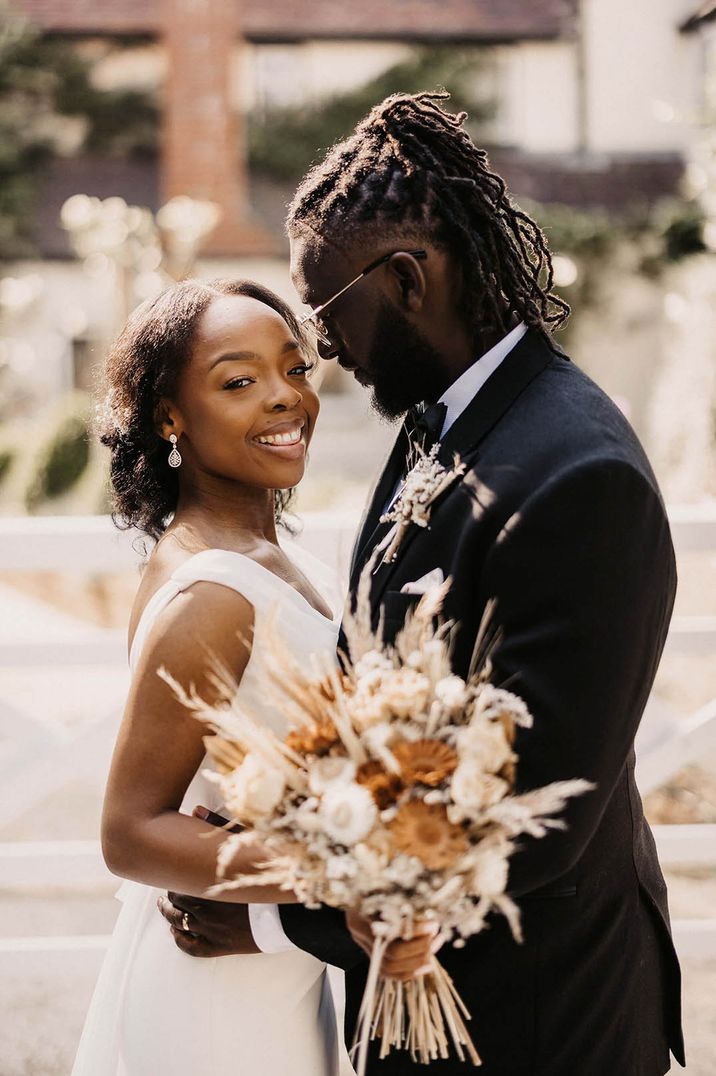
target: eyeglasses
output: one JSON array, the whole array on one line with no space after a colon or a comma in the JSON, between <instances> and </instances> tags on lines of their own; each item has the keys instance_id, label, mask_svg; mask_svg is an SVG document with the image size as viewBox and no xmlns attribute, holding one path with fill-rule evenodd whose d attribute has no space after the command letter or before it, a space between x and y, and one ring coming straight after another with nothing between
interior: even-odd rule
<instances>
[{"instance_id":1,"label":"eyeglasses","mask_svg":"<svg viewBox=\"0 0 716 1076\"><path fill-rule=\"evenodd\" d=\"M396 254L408 254L419 260L427 259L427 252L422 249L405 251L392 251L380 257L369 264L352 280L322 304L312 309L299 319L301 326L312 322L319 333L328 337L328 331L320 323L320 317L326 308L347 292L352 287L374 270L387 262Z\"/></svg>"}]
</instances>

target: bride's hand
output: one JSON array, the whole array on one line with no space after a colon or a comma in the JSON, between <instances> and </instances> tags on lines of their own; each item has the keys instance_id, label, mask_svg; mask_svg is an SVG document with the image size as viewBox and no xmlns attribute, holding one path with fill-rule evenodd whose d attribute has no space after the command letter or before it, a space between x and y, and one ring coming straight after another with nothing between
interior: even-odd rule
<instances>
[{"instance_id":1,"label":"bride's hand","mask_svg":"<svg viewBox=\"0 0 716 1076\"><path fill-rule=\"evenodd\" d=\"M172 893L157 899L158 909L170 925L173 938L177 947L189 955L199 957L212 957L242 954L251 954L260 952L253 938L248 917L248 907L243 904L213 901Z\"/></svg>"},{"instance_id":2,"label":"bride's hand","mask_svg":"<svg viewBox=\"0 0 716 1076\"><path fill-rule=\"evenodd\" d=\"M438 925L428 920L416 923L414 936L408 940L397 939L388 945L379 973L384 977L407 981L429 971L432 954L435 950L435 941L438 930ZM370 921L354 912L346 912L346 923L355 941L370 957L375 939Z\"/></svg>"}]
</instances>

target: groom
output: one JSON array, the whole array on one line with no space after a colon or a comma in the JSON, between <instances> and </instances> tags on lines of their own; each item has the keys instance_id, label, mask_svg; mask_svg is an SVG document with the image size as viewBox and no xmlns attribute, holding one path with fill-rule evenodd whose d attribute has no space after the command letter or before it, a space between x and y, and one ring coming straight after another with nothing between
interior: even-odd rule
<instances>
[{"instance_id":1,"label":"groom","mask_svg":"<svg viewBox=\"0 0 716 1076\"><path fill-rule=\"evenodd\" d=\"M502 638L494 657L495 680L522 695L534 716L534 727L517 735L519 789L577 777L593 781L597 790L568 804L565 829L540 840L525 839L511 861L508 890L520 905L525 941L517 946L501 917L460 950L445 946L439 956L473 1015L470 1028L487 1076L661 1076L669 1070L669 1050L683 1064L679 969L670 934L665 886L634 780L634 737L653 682L670 619L676 579L668 522L653 473L632 430L614 405L554 344L551 332L566 320L569 308L553 294L550 252L537 225L510 202L503 184L455 117L441 110L438 94L386 99L302 181L288 214L292 278L321 335L320 348L371 390L375 409L390 419L409 412L369 503L354 550L351 587L391 527L382 521L406 473L412 443L439 444L438 459L449 469L457 452L467 471L432 506L429 528L409 528L395 558L374 571L371 598L375 616L382 608L389 641L431 579L451 578L444 614L455 621L454 671L465 676L486 602L495 597ZM347 1037L351 1038L367 970L365 926L331 910L309 911L296 904L251 913L252 939L243 908L206 906L177 897L165 913L172 924L187 909L195 942L175 930L180 947L200 955L279 949L293 944L347 970ZM382 1062L373 1050L368 1071L393 1076L421 1071L406 1051L393 1052ZM453 1076L475 1070L453 1057L428 1069Z\"/></svg>"}]
</instances>

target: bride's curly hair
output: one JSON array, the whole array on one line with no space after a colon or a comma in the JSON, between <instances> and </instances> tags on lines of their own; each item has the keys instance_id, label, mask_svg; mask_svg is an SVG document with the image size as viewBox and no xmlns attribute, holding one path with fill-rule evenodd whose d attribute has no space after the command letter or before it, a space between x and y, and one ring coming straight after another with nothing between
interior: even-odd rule
<instances>
[{"instance_id":1,"label":"bride's curly hair","mask_svg":"<svg viewBox=\"0 0 716 1076\"><path fill-rule=\"evenodd\" d=\"M170 287L135 310L110 350L104 373L108 391L98 413L97 430L100 440L111 450L110 479L114 497L113 520L120 529L135 527L156 540L162 535L176 507L179 488L177 471L168 466L168 444L157 432L157 410L161 398L173 395L180 372L190 358L195 327L201 315L214 298L229 295L240 295L255 299L276 311L288 325L304 354L311 354L310 339L289 306L268 288L248 280L219 279L212 281L186 280ZM281 516L292 492L276 490L274 494L277 520Z\"/></svg>"}]
</instances>

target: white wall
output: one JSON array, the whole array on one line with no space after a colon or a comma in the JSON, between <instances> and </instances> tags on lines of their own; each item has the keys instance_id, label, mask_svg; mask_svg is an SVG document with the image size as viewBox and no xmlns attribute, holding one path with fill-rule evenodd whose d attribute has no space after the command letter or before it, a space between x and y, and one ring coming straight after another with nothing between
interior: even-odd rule
<instances>
[{"instance_id":1,"label":"white wall","mask_svg":"<svg viewBox=\"0 0 716 1076\"><path fill-rule=\"evenodd\" d=\"M699 47L694 35L682 35L677 28L697 5L693 0L582 0L586 49L588 119L587 132L589 149L596 152L654 152L686 149L690 143L700 94Z\"/></svg>"},{"instance_id":2,"label":"white wall","mask_svg":"<svg viewBox=\"0 0 716 1076\"><path fill-rule=\"evenodd\" d=\"M252 105L260 107L294 104L318 100L356 88L393 65L409 57L412 51L408 46L392 42L309 41L296 45L261 45L249 46L245 73L240 84L245 106L252 98ZM250 69L253 86L246 85Z\"/></svg>"},{"instance_id":3,"label":"white wall","mask_svg":"<svg viewBox=\"0 0 716 1076\"><path fill-rule=\"evenodd\" d=\"M503 46L496 50L498 111L494 124L494 134L498 142L537 152L569 152L575 150L578 144L577 93L577 52L573 42L522 43L512 46Z\"/></svg>"}]
</instances>

